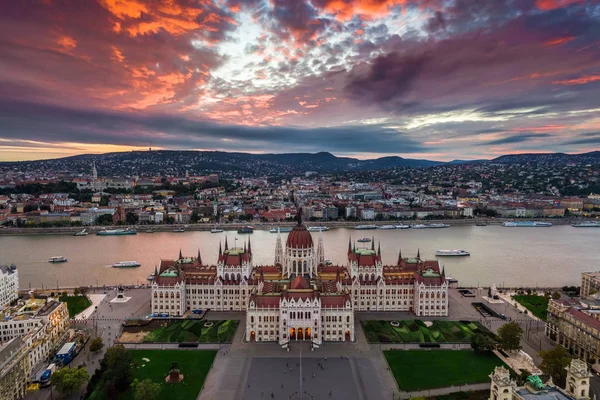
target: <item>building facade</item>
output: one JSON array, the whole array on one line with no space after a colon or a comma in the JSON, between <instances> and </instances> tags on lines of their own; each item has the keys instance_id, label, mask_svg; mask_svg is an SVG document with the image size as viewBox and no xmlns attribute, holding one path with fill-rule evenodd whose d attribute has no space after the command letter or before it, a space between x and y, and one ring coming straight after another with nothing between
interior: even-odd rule
<instances>
[{"instance_id":1,"label":"building facade","mask_svg":"<svg viewBox=\"0 0 600 400\"><path fill-rule=\"evenodd\" d=\"M584 298L600 293L600 272L582 272L581 277L581 288L580 297Z\"/></svg>"},{"instance_id":2,"label":"building facade","mask_svg":"<svg viewBox=\"0 0 600 400\"><path fill-rule=\"evenodd\" d=\"M0 345L0 399L5 400L11 400L23 398L25 394L30 371L30 366L28 357L29 349L26 343L19 338L15 338L5 343Z\"/></svg>"},{"instance_id":3,"label":"building facade","mask_svg":"<svg viewBox=\"0 0 600 400\"><path fill-rule=\"evenodd\" d=\"M281 236L277 237L273 265L254 266L250 239L240 247L230 247L226 237L223 249L220 244L216 266L204 264L200 252L194 257L185 257L180 253L178 260L161 260L160 267L155 269L151 297L153 314L182 315L190 311L209 308L220 311L246 311L246 341L276 341L284 347L294 340L307 340L317 347L324 341L354 341L354 311L408 311L420 316L448 316L448 285L437 261L422 261L419 253L413 258L403 258L400 252L396 265L383 265L380 248L373 243L369 248L358 248L349 240L346 265L333 265L325 260L325 252L322 237L316 243L305 226L300 223L289 234L284 245Z\"/></svg>"},{"instance_id":4,"label":"building facade","mask_svg":"<svg viewBox=\"0 0 600 400\"><path fill-rule=\"evenodd\" d=\"M13 264L9 266L0 265L0 308L1 308L9 304L18 298L19 281L18 280L18 271L15 265Z\"/></svg>"}]
</instances>

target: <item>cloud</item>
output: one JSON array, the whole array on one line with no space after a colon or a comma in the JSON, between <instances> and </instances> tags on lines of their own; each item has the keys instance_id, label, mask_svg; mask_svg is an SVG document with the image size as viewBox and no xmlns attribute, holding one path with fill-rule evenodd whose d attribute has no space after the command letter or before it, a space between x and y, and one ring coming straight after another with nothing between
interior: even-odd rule
<instances>
[{"instance_id":1,"label":"cloud","mask_svg":"<svg viewBox=\"0 0 600 400\"><path fill-rule=\"evenodd\" d=\"M521 133L523 134L509 136L498 139L487 141L477 145L483 146L502 145L509 144L513 144L525 142L542 138L552 137L553 135L545 133L538 133L540 134L532 133Z\"/></svg>"},{"instance_id":2,"label":"cloud","mask_svg":"<svg viewBox=\"0 0 600 400\"><path fill-rule=\"evenodd\" d=\"M562 80L558 80L551 82L554 84L571 86L574 85L580 85L598 81L600 81L600 74L596 75L587 75L580 78Z\"/></svg>"}]
</instances>

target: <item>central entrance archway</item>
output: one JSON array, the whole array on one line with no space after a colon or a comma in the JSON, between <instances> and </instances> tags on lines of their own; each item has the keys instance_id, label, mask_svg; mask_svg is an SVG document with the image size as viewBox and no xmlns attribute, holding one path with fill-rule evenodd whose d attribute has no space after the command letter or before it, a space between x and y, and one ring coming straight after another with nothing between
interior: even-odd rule
<instances>
[{"instance_id":1,"label":"central entrance archway","mask_svg":"<svg viewBox=\"0 0 600 400\"><path fill-rule=\"evenodd\" d=\"M303 328L298 328L297 340L303 340L305 339L304 336Z\"/></svg>"},{"instance_id":2,"label":"central entrance archway","mask_svg":"<svg viewBox=\"0 0 600 400\"><path fill-rule=\"evenodd\" d=\"M251 331L250 336L250 340L251 342L255 342L256 341L255 332L256 331Z\"/></svg>"},{"instance_id":3,"label":"central entrance archway","mask_svg":"<svg viewBox=\"0 0 600 400\"><path fill-rule=\"evenodd\" d=\"M295 328L290 328L289 332L289 336L290 340L294 340L298 339L296 337L296 333Z\"/></svg>"}]
</instances>

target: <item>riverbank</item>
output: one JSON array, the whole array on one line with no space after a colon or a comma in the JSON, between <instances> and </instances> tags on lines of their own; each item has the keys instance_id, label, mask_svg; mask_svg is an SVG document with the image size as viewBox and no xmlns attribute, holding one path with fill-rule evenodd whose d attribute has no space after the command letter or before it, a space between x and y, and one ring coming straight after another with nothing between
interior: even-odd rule
<instances>
[{"instance_id":1,"label":"riverbank","mask_svg":"<svg viewBox=\"0 0 600 400\"><path fill-rule=\"evenodd\" d=\"M134 228L140 233L145 233L150 229L155 232L172 232L183 227L187 231L211 231L214 227L228 231L235 231L246 226L251 226L256 230L268 230L279 227L293 227L295 222L247 222L243 223L232 223L212 224L208 223L186 224L137 225L90 226L43 228L23 228L7 227L0 230L0 236L7 235L73 235L85 228L93 236L99 231L107 229L117 229ZM443 223L453 226L473 226L477 224L500 225L506 221L514 221L514 219L494 218L476 218L471 219L447 219L425 220L413 220L361 221L305 221L306 226L325 226L331 229L340 228L354 228L360 225L374 225L378 226L406 224L404 225ZM568 225L581 220L573 218L540 218L538 219L523 219L523 221L531 220L549 222L555 225Z\"/></svg>"}]
</instances>

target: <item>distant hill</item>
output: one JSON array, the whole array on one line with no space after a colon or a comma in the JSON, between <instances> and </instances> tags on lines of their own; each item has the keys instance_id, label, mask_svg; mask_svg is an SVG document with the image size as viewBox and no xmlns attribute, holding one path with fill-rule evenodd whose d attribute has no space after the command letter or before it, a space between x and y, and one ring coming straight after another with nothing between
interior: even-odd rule
<instances>
[{"instance_id":1,"label":"distant hill","mask_svg":"<svg viewBox=\"0 0 600 400\"><path fill-rule=\"evenodd\" d=\"M381 170L399 167L420 168L451 164L498 163L504 164L547 163L557 164L578 163L587 164L600 162L600 151L571 155L562 153L505 155L492 160L454 160L448 163L419 159L411 159L393 156L364 160L347 157L338 157L328 152L310 153L254 154L237 152L167 150L139 151L99 154L86 154L57 159L16 162L0 162L0 169L18 169L22 171L46 171L71 175L91 173L91 163L95 161L100 176L166 176L182 176L187 172L191 175L217 173L224 176L239 177L296 175L311 171L322 173L337 173Z\"/></svg>"},{"instance_id":2,"label":"distant hill","mask_svg":"<svg viewBox=\"0 0 600 400\"><path fill-rule=\"evenodd\" d=\"M553 153L532 153L508 155L501 156L490 161L491 163L513 164L538 163L561 164L575 163L582 164L592 164L600 162L600 151L577 154Z\"/></svg>"}]
</instances>

